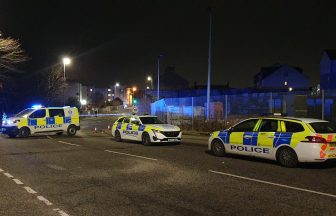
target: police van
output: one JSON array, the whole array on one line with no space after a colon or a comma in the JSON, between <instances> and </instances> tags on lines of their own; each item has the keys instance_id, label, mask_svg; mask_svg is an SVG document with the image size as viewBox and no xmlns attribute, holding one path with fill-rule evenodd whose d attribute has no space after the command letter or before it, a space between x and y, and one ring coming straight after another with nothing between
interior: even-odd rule
<instances>
[{"instance_id":1,"label":"police van","mask_svg":"<svg viewBox=\"0 0 336 216\"><path fill-rule=\"evenodd\" d=\"M281 165L287 167L293 167L297 166L299 162L323 162L329 160L336 159L336 126L327 121L317 119L286 117L263 117L261 118L251 118L243 121L226 130L218 131L213 132L209 139L208 148L215 156L224 156L226 153L243 155L275 160Z\"/></svg>"},{"instance_id":2,"label":"police van","mask_svg":"<svg viewBox=\"0 0 336 216\"><path fill-rule=\"evenodd\" d=\"M33 106L32 108L28 108L20 112L13 117L5 119L3 119L1 129L2 133L7 135L12 138L18 137L27 137L33 134L51 132L55 132L60 135L66 132L70 136L74 136L79 129L80 131L80 125L78 109L74 107L64 106L66 107L51 107Z\"/></svg>"}]
</instances>

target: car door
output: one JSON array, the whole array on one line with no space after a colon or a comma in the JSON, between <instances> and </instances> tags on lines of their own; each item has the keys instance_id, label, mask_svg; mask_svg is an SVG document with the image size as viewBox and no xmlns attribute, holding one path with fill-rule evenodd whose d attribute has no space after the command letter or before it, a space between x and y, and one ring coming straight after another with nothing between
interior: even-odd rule
<instances>
[{"instance_id":1,"label":"car door","mask_svg":"<svg viewBox=\"0 0 336 216\"><path fill-rule=\"evenodd\" d=\"M130 139L130 138L129 134L132 129L130 126L130 117L125 117L122 123L121 128L121 138L124 139Z\"/></svg>"},{"instance_id":2,"label":"car door","mask_svg":"<svg viewBox=\"0 0 336 216\"><path fill-rule=\"evenodd\" d=\"M274 147L274 141L276 137L277 134L281 133L280 121L276 119L263 119L260 124L259 126L258 141L258 147L262 148L261 149L260 151L256 151L252 154L259 156L260 157L267 157L265 158L271 157Z\"/></svg>"},{"instance_id":3,"label":"car door","mask_svg":"<svg viewBox=\"0 0 336 216\"><path fill-rule=\"evenodd\" d=\"M140 122L138 118L136 117L131 117L130 122L131 133L129 135L132 140L141 140L141 137L139 137L139 128Z\"/></svg>"},{"instance_id":4,"label":"car door","mask_svg":"<svg viewBox=\"0 0 336 216\"><path fill-rule=\"evenodd\" d=\"M37 132L44 132L49 130L46 127L46 109L39 109L37 110L36 110L32 113L29 115L28 120L28 126L32 132L36 133Z\"/></svg>"},{"instance_id":5,"label":"car door","mask_svg":"<svg viewBox=\"0 0 336 216\"><path fill-rule=\"evenodd\" d=\"M230 129L229 134L229 146L227 146L226 150L233 153L238 154L249 155L249 149L245 147L247 146L256 145L257 141L257 134L258 134L255 130L257 126L259 119L249 119L247 120L242 122L236 125Z\"/></svg>"},{"instance_id":6,"label":"car door","mask_svg":"<svg viewBox=\"0 0 336 216\"><path fill-rule=\"evenodd\" d=\"M49 113L49 117L47 117L46 122L47 126L50 130L51 131L55 131L66 130L66 127L63 128L64 120L65 112L64 114L64 109L61 109L52 108L48 109Z\"/></svg>"}]
</instances>

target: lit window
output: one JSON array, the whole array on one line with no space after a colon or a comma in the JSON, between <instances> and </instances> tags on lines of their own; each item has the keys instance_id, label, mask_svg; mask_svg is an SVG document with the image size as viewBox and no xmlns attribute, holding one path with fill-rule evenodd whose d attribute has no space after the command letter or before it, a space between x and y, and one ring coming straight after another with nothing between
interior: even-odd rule
<instances>
[{"instance_id":1,"label":"lit window","mask_svg":"<svg viewBox=\"0 0 336 216\"><path fill-rule=\"evenodd\" d=\"M111 89L108 89L108 92L111 92Z\"/></svg>"},{"instance_id":2,"label":"lit window","mask_svg":"<svg viewBox=\"0 0 336 216\"><path fill-rule=\"evenodd\" d=\"M108 94L109 98L111 95L112 94Z\"/></svg>"}]
</instances>

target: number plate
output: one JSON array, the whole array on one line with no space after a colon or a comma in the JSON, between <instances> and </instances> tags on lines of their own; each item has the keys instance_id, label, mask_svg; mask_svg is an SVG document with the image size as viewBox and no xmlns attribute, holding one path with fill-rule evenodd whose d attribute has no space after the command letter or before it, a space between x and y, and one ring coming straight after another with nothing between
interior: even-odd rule
<instances>
[{"instance_id":1,"label":"number plate","mask_svg":"<svg viewBox=\"0 0 336 216\"><path fill-rule=\"evenodd\" d=\"M168 141L178 141L178 139L168 139Z\"/></svg>"}]
</instances>

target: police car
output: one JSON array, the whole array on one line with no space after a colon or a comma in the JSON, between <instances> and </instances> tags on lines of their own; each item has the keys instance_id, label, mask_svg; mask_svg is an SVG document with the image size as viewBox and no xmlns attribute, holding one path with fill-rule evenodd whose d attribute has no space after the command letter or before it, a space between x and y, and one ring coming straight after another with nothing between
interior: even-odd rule
<instances>
[{"instance_id":1,"label":"police car","mask_svg":"<svg viewBox=\"0 0 336 216\"><path fill-rule=\"evenodd\" d=\"M329 122L316 119L282 117L265 117L261 118L253 118L247 119L226 130L218 131L212 133L209 139L208 148L215 156L222 156L227 153L258 157L275 160L281 165L287 167L296 167L299 162L323 162L327 160L336 158L336 126Z\"/></svg>"},{"instance_id":2,"label":"police car","mask_svg":"<svg viewBox=\"0 0 336 216\"><path fill-rule=\"evenodd\" d=\"M19 136L20 137L27 137L32 134L48 132L56 132L57 134L61 134L65 132L70 136L74 136L78 130L80 130L79 118L78 109L74 107L47 107L38 106L34 106L31 108L26 109L20 112L11 118L3 119L2 124L2 133L7 135L12 138Z\"/></svg>"},{"instance_id":3,"label":"police car","mask_svg":"<svg viewBox=\"0 0 336 216\"><path fill-rule=\"evenodd\" d=\"M146 115L142 116L133 115L131 116L125 116L121 117L113 124L112 129L112 136L115 136L116 141L129 140L141 141L145 145L150 145L153 143L158 143L162 142L173 143L179 144L181 141L182 133L179 127L173 125L165 124L158 119L158 117Z\"/></svg>"}]
</instances>

